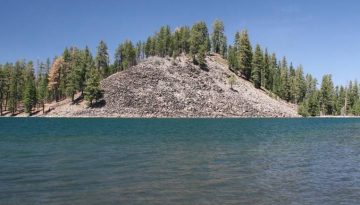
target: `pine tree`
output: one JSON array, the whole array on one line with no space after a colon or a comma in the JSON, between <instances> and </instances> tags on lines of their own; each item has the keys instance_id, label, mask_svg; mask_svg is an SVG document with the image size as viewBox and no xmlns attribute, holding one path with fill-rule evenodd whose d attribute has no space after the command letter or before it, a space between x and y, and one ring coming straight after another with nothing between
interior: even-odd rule
<instances>
[{"instance_id":1,"label":"pine tree","mask_svg":"<svg viewBox=\"0 0 360 205\"><path fill-rule=\"evenodd\" d=\"M337 106L336 105L337 109L337 115L346 115L347 111L346 113L345 106L346 108L345 104L347 100L346 97L347 97L347 93L346 88L345 88L342 86L341 85L337 94L337 102L336 100Z\"/></svg>"},{"instance_id":2,"label":"pine tree","mask_svg":"<svg viewBox=\"0 0 360 205\"><path fill-rule=\"evenodd\" d=\"M261 87L261 72L263 65L263 54L259 44L257 44L256 47L253 60L252 67L251 79L256 89Z\"/></svg>"},{"instance_id":3,"label":"pine tree","mask_svg":"<svg viewBox=\"0 0 360 205\"><path fill-rule=\"evenodd\" d=\"M268 90L271 90L271 86L270 85L272 80L270 74L270 57L266 48L265 50L263 62L263 64L261 72L261 86Z\"/></svg>"},{"instance_id":4,"label":"pine tree","mask_svg":"<svg viewBox=\"0 0 360 205\"><path fill-rule=\"evenodd\" d=\"M74 102L74 97L78 90L79 91L83 91L85 85L86 73L86 68L87 70L85 59L85 51L80 51L80 50L76 48L72 48L71 51L71 60L67 63L66 84L66 95L67 97L71 97L72 102Z\"/></svg>"},{"instance_id":5,"label":"pine tree","mask_svg":"<svg viewBox=\"0 0 360 205\"><path fill-rule=\"evenodd\" d=\"M241 34L240 32L236 32L235 34L234 41L234 47L235 51L239 51L240 50L241 40Z\"/></svg>"},{"instance_id":6,"label":"pine tree","mask_svg":"<svg viewBox=\"0 0 360 205\"><path fill-rule=\"evenodd\" d=\"M78 76L76 72L76 68L72 68L70 71L70 72L67 77L66 91L66 95L71 98L72 102L74 102L74 97L76 93L77 89Z\"/></svg>"},{"instance_id":7,"label":"pine tree","mask_svg":"<svg viewBox=\"0 0 360 205\"><path fill-rule=\"evenodd\" d=\"M103 79L109 75L109 58L108 49L106 44L104 41L100 41L98 48L97 46L96 64L97 68L101 74Z\"/></svg>"},{"instance_id":8,"label":"pine tree","mask_svg":"<svg viewBox=\"0 0 360 205\"><path fill-rule=\"evenodd\" d=\"M47 73L41 74L43 73L40 73L39 78L38 94L38 100L41 105L43 114L45 111L45 104L48 98L49 93L48 92L48 75Z\"/></svg>"},{"instance_id":9,"label":"pine tree","mask_svg":"<svg viewBox=\"0 0 360 205\"><path fill-rule=\"evenodd\" d=\"M228 51L228 64L230 69L232 70L236 70L238 67L237 57L236 48L231 46L229 46Z\"/></svg>"},{"instance_id":10,"label":"pine tree","mask_svg":"<svg viewBox=\"0 0 360 205\"><path fill-rule=\"evenodd\" d=\"M17 61L14 68L12 69L11 74L10 80L9 95L9 109L13 115L17 112L18 104L21 101L24 88L24 76L25 62L23 61Z\"/></svg>"},{"instance_id":11,"label":"pine tree","mask_svg":"<svg viewBox=\"0 0 360 205\"><path fill-rule=\"evenodd\" d=\"M319 93L320 92L316 91L314 92L313 92L310 96L308 100L308 112L310 116L319 116L320 114L319 97Z\"/></svg>"},{"instance_id":12,"label":"pine tree","mask_svg":"<svg viewBox=\"0 0 360 205\"><path fill-rule=\"evenodd\" d=\"M247 30L244 30L241 34L238 41L239 41L238 58L239 68L241 72L245 77L248 80L250 80L252 71L252 49L248 34Z\"/></svg>"},{"instance_id":13,"label":"pine tree","mask_svg":"<svg viewBox=\"0 0 360 205\"><path fill-rule=\"evenodd\" d=\"M213 52L217 53L225 57L227 52L227 39L225 35L225 31L223 22L219 20L215 20L215 21L213 24L213 32L211 36L211 38L212 48Z\"/></svg>"},{"instance_id":14,"label":"pine tree","mask_svg":"<svg viewBox=\"0 0 360 205\"><path fill-rule=\"evenodd\" d=\"M131 41L125 41L123 45L123 49L122 51L123 55L122 64L123 70L125 70L132 66L136 65L136 52L135 48L132 43Z\"/></svg>"},{"instance_id":15,"label":"pine tree","mask_svg":"<svg viewBox=\"0 0 360 205\"><path fill-rule=\"evenodd\" d=\"M2 65L0 65L0 116L4 115L3 114L3 103L6 90L5 91L5 86L6 78L5 73L2 68Z\"/></svg>"},{"instance_id":16,"label":"pine tree","mask_svg":"<svg viewBox=\"0 0 360 205\"><path fill-rule=\"evenodd\" d=\"M298 108L298 112L301 116L306 117L308 117L310 115L309 110L309 106L307 101L305 101L301 103Z\"/></svg>"},{"instance_id":17,"label":"pine tree","mask_svg":"<svg viewBox=\"0 0 360 205\"><path fill-rule=\"evenodd\" d=\"M114 64L115 66L117 71L120 71L125 70L132 66L136 65L136 50L132 43L132 42L127 40L123 43L119 45L116 51Z\"/></svg>"},{"instance_id":18,"label":"pine tree","mask_svg":"<svg viewBox=\"0 0 360 205\"><path fill-rule=\"evenodd\" d=\"M144 43L143 43L140 41L138 41L136 45L136 49L135 47L136 53L136 62L139 62L144 59L145 54L144 53Z\"/></svg>"},{"instance_id":19,"label":"pine tree","mask_svg":"<svg viewBox=\"0 0 360 205\"><path fill-rule=\"evenodd\" d=\"M35 79L33 65L31 61L28 64L26 72L25 86L23 98L24 108L25 113L27 113L31 114L31 111L32 109L36 104L37 103L36 94Z\"/></svg>"},{"instance_id":20,"label":"pine tree","mask_svg":"<svg viewBox=\"0 0 360 205\"><path fill-rule=\"evenodd\" d=\"M306 90L305 98L308 99L309 99L311 95L315 92L316 92L317 88L316 89L317 83L317 82L316 78L312 78L314 77L310 74L307 74L305 78Z\"/></svg>"},{"instance_id":21,"label":"pine tree","mask_svg":"<svg viewBox=\"0 0 360 205\"><path fill-rule=\"evenodd\" d=\"M267 89L271 90L273 93L277 93L279 81L278 71L277 66L278 68L277 63L276 55L274 52L271 56L270 60L269 73L269 78L268 78L266 83L267 85Z\"/></svg>"},{"instance_id":22,"label":"pine tree","mask_svg":"<svg viewBox=\"0 0 360 205\"><path fill-rule=\"evenodd\" d=\"M60 96L59 95L59 88L61 80L61 72L64 68L65 67L65 63L62 57L58 57L60 58L56 58L49 72L49 77L48 81L49 81L48 85L49 91L50 89L53 93L52 92L53 98L57 101L59 101Z\"/></svg>"},{"instance_id":23,"label":"pine tree","mask_svg":"<svg viewBox=\"0 0 360 205\"><path fill-rule=\"evenodd\" d=\"M94 67L94 64L93 57L89 48L86 45L84 52L83 50L80 54L80 64L78 68L78 76L79 74L78 81L78 87L82 96L86 85L86 80L90 69Z\"/></svg>"},{"instance_id":24,"label":"pine tree","mask_svg":"<svg viewBox=\"0 0 360 205\"><path fill-rule=\"evenodd\" d=\"M85 96L85 100L86 100L89 102L90 108L93 104L93 100L98 101L102 96L102 92L100 88L100 77L97 69L92 69L90 72L89 77L86 83L86 87L84 92Z\"/></svg>"},{"instance_id":25,"label":"pine tree","mask_svg":"<svg viewBox=\"0 0 360 205\"><path fill-rule=\"evenodd\" d=\"M306 85L304 77L303 68L301 65L295 70L295 72L294 76L290 77L292 78L292 90L291 90L293 98L293 102L297 104L303 101L305 97L306 91Z\"/></svg>"},{"instance_id":26,"label":"pine tree","mask_svg":"<svg viewBox=\"0 0 360 205\"><path fill-rule=\"evenodd\" d=\"M210 48L209 45L210 44L208 30L206 25L203 21L198 23L194 24L191 30L190 41L190 51L194 61L201 65L205 65L205 57Z\"/></svg>"},{"instance_id":27,"label":"pine tree","mask_svg":"<svg viewBox=\"0 0 360 205\"><path fill-rule=\"evenodd\" d=\"M185 27L181 27L180 30L181 38L180 42L181 46L181 53L185 53L186 54L190 53L190 38L191 32L189 27L187 26L183 26Z\"/></svg>"},{"instance_id":28,"label":"pine tree","mask_svg":"<svg viewBox=\"0 0 360 205\"><path fill-rule=\"evenodd\" d=\"M9 109L12 114L13 115L14 115L17 109L17 85L18 87L17 80L17 72L14 68L11 73L10 83L9 94Z\"/></svg>"},{"instance_id":29,"label":"pine tree","mask_svg":"<svg viewBox=\"0 0 360 205\"><path fill-rule=\"evenodd\" d=\"M285 100L289 102L291 100L290 89L290 83L289 70L286 58L285 56L280 64L280 86L280 97Z\"/></svg>"},{"instance_id":30,"label":"pine tree","mask_svg":"<svg viewBox=\"0 0 360 205\"><path fill-rule=\"evenodd\" d=\"M2 73L3 77L3 96L5 102L4 103L4 107L3 105L5 111L7 110L8 106L9 99L10 93L10 84L13 67L13 65L9 63L6 63L3 67Z\"/></svg>"},{"instance_id":31,"label":"pine tree","mask_svg":"<svg viewBox=\"0 0 360 205\"><path fill-rule=\"evenodd\" d=\"M161 57L164 57L168 55L172 55L171 44L171 31L169 26L163 26L157 34L156 43L156 54Z\"/></svg>"},{"instance_id":32,"label":"pine tree","mask_svg":"<svg viewBox=\"0 0 360 205\"><path fill-rule=\"evenodd\" d=\"M334 90L333 83L331 77L331 75L324 75L322 81L320 92L320 102L322 114L327 115L332 115L333 113L333 107L334 103L333 100Z\"/></svg>"},{"instance_id":33,"label":"pine tree","mask_svg":"<svg viewBox=\"0 0 360 205\"><path fill-rule=\"evenodd\" d=\"M354 107L356 103L359 99L359 92L358 83L356 79L354 82L350 81L349 90L349 104L351 111L353 107ZM353 111L352 114L354 114Z\"/></svg>"},{"instance_id":34,"label":"pine tree","mask_svg":"<svg viewBox=\"0 0 360 205\"><path fill-rule=\"evenodd\" d=\"M147 58L154 55L153 44L153 39L152 37L148 37L148 38L145 44L145 54L146 58ZM115 59L115 62L118 61L120 61L120 59ZM116 58L117 54L115 54L115 58ZM115 51L118 52L120 51ZM120 64L119 62L118 65Z\"/></svg>"},{"instance_id":35,"label":"pine tree","mask_svg":"<svg viewBox=\"0 0 360 205\"><path fill-rule=\"evenodd\" d=\"M179 27L178 30L177 28L172 36L172 48L173 50L172 57L176 58L177 57L183 52L182 47L182 37L181 30Z\"/></svg>"}]
</instances>

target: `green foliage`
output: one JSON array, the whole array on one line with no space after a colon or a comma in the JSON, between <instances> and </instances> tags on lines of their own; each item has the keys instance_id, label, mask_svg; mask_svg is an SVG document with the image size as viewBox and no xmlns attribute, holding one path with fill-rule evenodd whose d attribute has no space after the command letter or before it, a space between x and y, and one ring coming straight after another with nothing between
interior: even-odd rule
<instances>
[{"instance_id":1,"label":"green foliage","mask_svg":"<svg viewBox=\"0 0 360 205\"><path fill-rule=\"evenodd\" d=\"M295 71L294 75L292 76L291 77L291 94L292 102L297 104L301 103L304 99L306 94L306 84L305 80L302 66L300 65Z\"/></svg>"},{"instance_id":2,"label":"green foliage","mask_svg":"<svg viewBox=\"0 0 360 205\"><path fill-rule=\"evenodd\" d=\"M25 86L23 97L24 109L25 113L27 113L31 114L31 112L32 108L36 105L37 101L36 94L35 79L33 65L31 61L28 64L26 69Z\"/></svg>"},{"instance_id":3,"label":"green foliage","mask_svg":"<svg viewBox=\"0 0 360 205\"><path fill-rule=\"evenodd\" d=\"M90 106L92 106L94 100L97 101L102 97L102 92L100 88L100 78L99 73L97 69L91 69L89 76L89 77L86 82L86 87L84 93L85 100L87 100L88 101Z\"/></svg>"},{"instance_id":4,"label":"green foliage","mask_svg":"<svg viewBox=\"0 0 360 205\"><path fill-rule=\"evenodd\" d=\"M114 64L116 71L120 71L125 70L132 66L136 65L136 57L137 59L136 52L137 52L131 41L125 41L124 43L120 44L116 51Z\"/></svg>"},{"instance_id":5,"label":"green foliage","mask_svg":"<svg viewBox=\"0 0 360 205\"><path fill-rule=\"evenodd\" d=\"M252 47L249 38L247 30L244 30L239 36L237 35L236 43L238 54L238 64L239 68L238 68L248 81L249 79L250 81L252 70L252 56L253 58Z\"/></svg>"},{"instance_id":6,"label":"green foliage","mask_svg":"<svg viewBox=\"0 0 360 205\"><path fill-rule=\"evenodd\" d=\"M237 53L236 48L231 46L229 46L228 51L228 64L230 69L234 69L238 68Z\"/></svg>"},{"instance_id":7,"label":"green foliage","mask_svg":"<svg viewBox=\"0 0 360 205\"><path fill-rule=\"evenodd\" d=\"M204 65L206 64L206 60L207 48L205 45L201 45L200 48L198 55L198 60L196 61L200 64L198 65Z\"/></svg>"},{"instance_id":8,"label":"green foliage","mask_svg":"<svg viewBox=\"0 0 360 205\"><path fill-rule=\"evenodd\" d=\"M289 73L289 68L285 56L279 65L280 69L279 83L279 93L278 93L281 98L289 102L291 99L291 92L290 94L291 85Z\"/></svg>"},{"instance_id":9,"label":"green foliage","mask_svg":"<svg viewBox=\"0 0 360 205\"><path fill-rule=\"evenodd\" d=\"M66 94L69 98L70 96L73 102L74 100L74 96L76 93L78 87L77 86L78 77L75 69L71 69L69 75L67 77L66 92Z\"/></svg>"},{"instance_id":10,"label":"green foliage","mask_svg":"<svg viewBox=\"0 0 360 205\"><path fill-rule=\"evenodd\" d=\"M312 116L319 116L320 114L319 97L319 92L317 91L313 93L312 93L309 98L308 101L308 111L311 117Z\"/></svg>"},{"instance_id":11,"label":"green foliage","mask_svg":"<svg viewBox=\"0 0 360 205\"><path fill-rule=\"evenodd\" d=\"M204 67L206 61L206 57L210 49L228 59L229 68L239 73L248 80L252 80L256 88L264 87L271 96L277 99L279 98L299 105L299 113L304 116L333 115L360 115L360 104L359 85L357 81L351 81L345 86L334 86L330 75L325 75L322 80L321 89L317 88L317 80L309 74L304 75L304 70L301 65L295 68L291 62L289 66L285 56L279 63L274 52L270 55L267 50L263 53L259 44L255 47L254 53L246 30L235 34L234 44L227 47L224 24L217 19L213 25L213 30L210 39L207 27L204 22L199 22L193 25L191 29L187 26L178 27L172 32L169 26L162 26L158 32L147 38L146 42L138 41L135 46L131 41L126 41L120 44L116 50L114 63L110 65L107 45L102 40L97 47L97 54L94 60L88 46L84 50L74 47L66 48L60 57L55 57L52 66L49 59L44 63L38 62L39 67L37 79L35 78L32 62L18 61L14 64L8 63L0 66L0 115L4 114L2 110L7 110L14 114L23 109L27 112L31 112L38 102L44 109L44 104L49 101L64 99L67 95L73 99L76 92L81 92L91 104L101 98L100 80L117 71L125 70L150 56L158 56L162 57L169 56L176 57L185 54L190 54L195 62ZM231 88L235 82L236 78L233 74L228 80Z\"/></svg>"},{"instance_id":12,"label":"green foliage","mask_svg":"<svg viewBox=\"0 0 360 205\"><path fill-rule=\"evenodd\" d=\"M266 48L265 51L263 59L263 64L261 72L261 86L269 90L271 89L270 69L270 57ZM270 83L267 82L270 81Z\"/></svg>"},{"instance_id":13,"label":"green foliage","mask_svg":"<svg viewBox=\"0 0 360 205\"><path fill-rule=\"evenodd\" d=\"M156 43L156 54L161 57L170 56L172 55L171 42L171 34L170 27L168 26L163 26L157 34Z\"/></svg>"},{"instance_id":14,"label":"green foliage","mask_svg":"<svg viewBox=\"0 0 360 205\"><path fill-rule=\"evenodd\" d=\"M216 20L213 24L213 32L211 36L211 38L212 48L213 52L220 54L224 57L226 56L227 48L227 39L225 35L225 31L223 22L219 20Z\"/></svg>"},{"instance_id":15,"label":"green foliage","mask_svg":"<svg viewBox=\"0 0 360 205\"><path fill-rule=\"evenodd\" d=\"M49 96L48 88L48 74L46 73L44 74L40 73L38 82L39 82L37 94L38 94L38 103L39 101L43 109L43 114L44 112L44 106Z\"/></svg>"},{"instance_id":16,"label":"green foliage","mask_svg":"<svg viewBox=\"0 0 360 205\"><path fill-rule=\"evenodd\" d=\"M357 100L354 104L352 108L351 109L351 113L356 116L359 116L360 114L360 100Z\"/></svg>"},{"instance_id":17,"label":"green foliage","mask_svg":"<svg viewBox=\"0 0 360 205\"><path fill-rule=\"evenodd\" d=\"M309 102L305 101L303 102L299 105L298 110L299 115L304 116L302 117L306 117L310 116L309 110L308 103Z\"/></svg>"},{"instance_id":18,"label":"green foliage","mask_svg":"<svg viewBox=\"0 0 360 205\"><path fill-rule=\"evenodd\" d=\"M263 55L262 51L260 47L260 45L256 45L256 47L253 60L252 67L251 79L254 84L254 85L256 88L260 88L261 86L261 72L263 65L264 60L263 59Z\"/></svg>"},{"instance_id":19,"label":"green foliage","mask_svg":"<svg viewBox=\"0 0 360 205\"><path fill-rule=\"evenodd\" d=\"M101 74L103 78L107 77L109 74L109 59L108 48L105 42L104 41L100 41L99 45L97 48L96 63L96 65Z\"/></svg>"},{"instance_id":20,"label":"green foliage","mask_svg":"<svg viewBox=\"0 0 360 205\"><path fill-rule=\"evenodd\" d=\"M191 30L190 39L190 52L193 57L193 60L201 65L205 64L205 57L210 48L209 44L210 44L209 36L207 27L205 23L204 22L200 22L195 24L194 24Z\"/></svg>"},{"instance_id":21,"label":"green foliage","mask_svg":"<svg viewBox=\"0 0 360 205\"><path fill-rule=\"evenodd\" d=\"M148 57L153 56L155 55L156 43L155 43L156 41L154 37L148 37L148 38L145 45L145 56ZM118 60L114 61L117 62L117 61Z\"/></svg>"},{"instance_id":22,"label":"green foliage","mask_svg":"<svg viewBox=\"0 0 360 205\"><path fill-rule=\"evenodd\" d=\"M334 92L334 88L333 83L331 77L331 75L324 75L322 81L320 92L320 104L321 110L324 115L333 115L334 97L333 99Z\"/></svg>"},{"instance_id":23,"label":"green foliage","mask_svg":"<svg viewBox=\"0 0 360 205\"><path fill-rule=\"evenodd\" d=\"M0 117L3 113L3 103L7 90L7 79L6 70L2 68L2 65L0 65Z\"/></svg>"},{"instance_id":24,"label":"green foliage","mask_svg":"<svg viewBox=\"0 0 360 205\"><path fill-rule=\"evenodd\" d=\"M139 41L136 43L136 47L134 48L136 52L136 62L138 62L144 59L145 57L145 43L141 42L143 41Z\"/></svg>"},{"instance_id":25,"label":"green foliage","mask_svg":"<svg viewBox=\"0 0 360 205\"><path fill-rule=\"evenodd\" d=\"M9 109L12 114L15 114L17 110L18 103L21 101L24 88L24 80L25 62L23 61L17 61L11 71L10 77L9 94L8 98L9 104Z\"/></svg>"}]
</instances>

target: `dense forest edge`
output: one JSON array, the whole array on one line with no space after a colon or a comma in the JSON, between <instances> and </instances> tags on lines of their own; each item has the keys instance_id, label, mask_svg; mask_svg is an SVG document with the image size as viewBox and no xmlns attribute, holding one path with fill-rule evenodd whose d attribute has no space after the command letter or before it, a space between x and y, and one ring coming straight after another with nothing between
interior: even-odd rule
<instances>
[{"instance_id":1,"label":"dense forest edge","mask_svg":"<svg viewBox=\"0 0 360 205\"><path fill-rule=\"evenodd\" d=\"M298 113L304 117L311 116L360 116L359 83L351 80L347 86L334 86L331 74L325 74L319 87L318 82L311 74L305 74L302 65L295 66L284 57L278 59L275 53L270 52L258 44L253 47L250 42L250 38L246 29L236 33L233 44L228 45L223 22L217 19L213 24L211 34L205 22L195 23L192 27L184 26L171 30L170 26L164 26L144 41L140 41L135 44L128 40L120 44L115 52L114 61L110 62L108 49L105 41L100 41L95 58L88 47L82 49L75 47L67 47L62 54L44 62L37 61L35 66L33 61L19 60L14 63L6 63L0 66L0 116L15 116L25 112L29 115L40 112L44 113L52 111L45 109L45 104L70 99L73 104L85 100L89 107L95 107L103 95L100 85L101 80L115 73L126 70L152 56L177 58L181 55L185 55L192 59L193 63L202 67L206 68L206 57L212 53L218 54L227 60L228 68L236 75L253 83L255 88L265 90L272 97L281 99L298 105ZM230 87L237 83L233 75L226 79Z\"/></svg>"}]
</instances>

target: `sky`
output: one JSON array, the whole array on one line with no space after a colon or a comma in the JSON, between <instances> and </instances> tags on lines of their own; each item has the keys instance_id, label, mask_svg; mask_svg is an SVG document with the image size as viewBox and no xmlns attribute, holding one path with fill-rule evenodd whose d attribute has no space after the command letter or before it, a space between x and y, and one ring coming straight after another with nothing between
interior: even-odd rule
<instances>
[{"instance_id":1,"label":"sky","mask_svg":"<svg viewBox=\"0 0 360 205\"><path fill-rule=\"evenodd\" d=\"M83 48L87 45L92 49L94 56L98 42L103 39L108 45L111 57L118 44L127 39L134 41L144 40L156 31L163 25L169 25L173 28L184 25L190 25L199 21L206 21L210 30L213 21L218 18L224 22L226 33L229 43L233 43L235 32L247 28L253 45L258 43L271 52L275 52L278 57L286 56L289 61L296 65L303 65L305 72L313 74L320 82L323 74L332 74L335 84L346 84L349 80L360 79L360 21L360 2L355 0L332 1L326 0L204 0L60 0L0 0L0 64L7 62L13 62L19 59L34 60L44 60L61 54L65 47L75 46Z\"/></svg>"}]
</instances>

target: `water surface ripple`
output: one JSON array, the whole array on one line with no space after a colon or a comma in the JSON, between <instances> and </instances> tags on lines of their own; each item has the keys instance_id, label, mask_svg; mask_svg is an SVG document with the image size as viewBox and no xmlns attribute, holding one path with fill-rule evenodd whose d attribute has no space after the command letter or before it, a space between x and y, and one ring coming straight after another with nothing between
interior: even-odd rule
<instances>
[{"instance_id":1,"label":"water surface ripple","mask_svg":"<svg viewBox=\"0 0 360 205\"><path fill-rule=\"evenodd\" d=\"M360 204L360 119L354 119L38 119L34 118L16 119L2 118L0 122L0 204L8 205L17 204L70 204L74 205L111 204L185 204L189 205L216 204L351 204Z\"/></svg>"}]
</instances>

